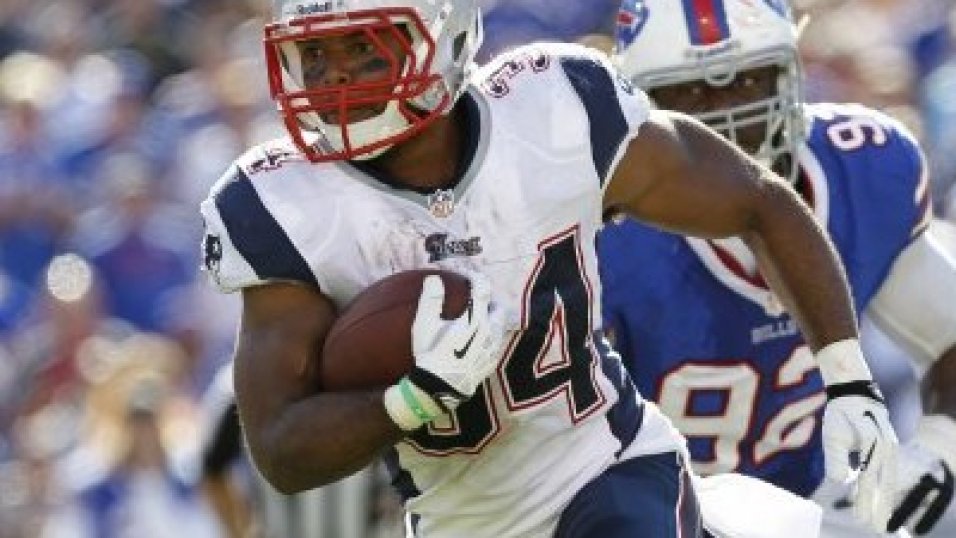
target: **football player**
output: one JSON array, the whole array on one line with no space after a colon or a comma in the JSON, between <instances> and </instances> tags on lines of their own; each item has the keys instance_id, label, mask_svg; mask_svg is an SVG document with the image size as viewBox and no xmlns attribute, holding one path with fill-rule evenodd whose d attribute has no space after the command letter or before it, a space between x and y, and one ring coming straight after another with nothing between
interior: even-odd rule
<instances>
[{"instance_id":1,"label":"football player","mask_svg":"<svg viewBox=\"0 0 956 538\"><path fill-rule=\"evenodd\" d=\"M910 350L925 373L930 396L915 438L890 456L896 470L880 479L859 481L859 496L886 495L893 508L888 522L861 513L876 529L894 531L904 525L918 535L930 531L952 499L956 449L956 425L951 418L956 410L956 261L934 236L926 164L914 137L894 119L860 105L803 104L795 25L784 1L709 0L702 2L659 0L625 0L619 13L614 61L629 79L647 92L657 107L689 113L786 178L828 230L845 265L857 310L866 312ZM653 398L688 439L695 469L704 474L734 471L757 476L803 496L832 497L834 488L823 488L825 449L849 433L832 427L823 414L831 375L812 360L812 347L766 280L770 275L757 265L752 248L742 238L702 239L681 237L625 219L612 223L598 236L606 320L625 362L642 393ZM703 194L719 204L725 193L712 189ZM852 536L866 535L860 527L850 527Z\"/></svg>"},{"instance_id":2,"label":"football player","mask_svg":"<svg viewBox=\"0 0 956 538\"><path fill-rule=\"evenodd\" d=\"M235 392L244 433L257 468L279 490L287 494L317 487L351 474L381 455L406 506L410 534L432 538L472 536L655 537L696 536L700 528L696 499L681 457L683 440L653 405L641 399L616 355L599 339L601 290L594 240L605 211L619 211L677 231L713 237L745 236L784 303L796 314L829 384L828 420L847 434L828 447L837 473L853 449L866 449L862 481L878 480L897 441L858 345L856 323L844 277L829 240L787 183L687 115L653 111L644 94L616 74L605 55L576 45L546 44L518 48L477 69L471 60L481 40L480 11L473 0L281 0L264 32L269 82L289 137L252 148L229 168L203 204L205 266L223 291L241 290L243 309L235 355ZM439 278L426 278L411 331L416 367L392 387L345 393L318 390L315 375L320 349L337 311L369 284L398 271L437 266L471 275L471 309L455 320L440 317L444 292ZM881 497L860 499L875 513L883 513Z\"/></svg>"}]
</instances>

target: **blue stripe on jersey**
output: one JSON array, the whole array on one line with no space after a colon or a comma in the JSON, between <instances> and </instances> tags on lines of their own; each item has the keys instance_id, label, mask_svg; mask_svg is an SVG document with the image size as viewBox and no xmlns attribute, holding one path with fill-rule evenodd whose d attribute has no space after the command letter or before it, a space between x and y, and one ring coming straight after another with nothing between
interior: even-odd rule
<instances>
[{"instance_id":1,"label":"blue stripe on jersey","mask_svg":"<svg viewBox=\"0 0 956 538\"><path fill-rule=\"evenodd\" d=\"M608 412L607 417L612 434L620 441L621 447L616 455L619 456L621 452L631 444L639 431L643 421L643 401L629 375L625 369L617 352L612 349L607 341L602 335L595 333L594 338L595 346L601 358L601 370L616 388L618 395L618 400Z\"/></svg>"},{"instance_id":2,"label":"blue stripe on jersey","mask_svg":"<svg viewBox=\"0 0 956 538\"><path fill-rule=\"evenodd\" d=\"M215 197L215 202L230 238L238 251L252 268L260 279L265 280L273 279L299 281L318 287L317 279L306 262L283 229L263 204L251 182L240 168L236 166L234 176Z\"/></svg>"},{"instance_id":3,"label":"blue stripe on jersey","mask_svg":"<svg viewBox=\"0 0 956 538\"><path fill-rule=\"evenodd\" d=\"M628 133L628 125L617 96L616 85L609 72L602 65L591 59L571 57L561 59L562 66L572 86L577 93L589 118L592 155L596 170L603 186L615 155Z\"/></svg>"},{"instance_id":4,"label":"blue stripe on jersey","mask_svg":"<svg viewBox=\"0 0 956 538\"><path fill-rule=\"evenodd\" d=\"M398 453L396 449L390 448L382 455L382 460L389 474L391 484L395 489L399 495L403 503L412 498L421 495L421 491L417 488L409 471L401 467L399 461Z\"/></svg>"}]
</instances>

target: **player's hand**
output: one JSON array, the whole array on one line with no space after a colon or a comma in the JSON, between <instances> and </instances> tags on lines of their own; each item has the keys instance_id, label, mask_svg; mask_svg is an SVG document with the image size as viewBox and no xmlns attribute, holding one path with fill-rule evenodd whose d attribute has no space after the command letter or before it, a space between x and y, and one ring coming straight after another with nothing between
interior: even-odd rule
<instances>
[{"instance_id":1,"label":"player's hand","mask_svg":"<svg viewBox=\"0 0 956 538\"><path fill-rule=\"evenodd\" d=\"M932 415L921 418L915 437L899 449L895 463L897 480L891 487L893 495L893 511L887 528L888 532L895 532L904 526L917 535L924 535L931 531L952 501L954 493L954 482L953 467L956 463L956 421L941 415Z\"/></svg>"},{"instance_id":2,"label":"player's hand","mask_svg":"<svg viewBox=\"0 0 956 538\"><path fill-rule=\"evenodd\" d=\"M827 478L844 484L856 478L853 502L855 517L875 531L882 532L886 529L893 507L892 493L886 485L895 483L896 475L895 463L898 447L897 439L881 396L873 383L863 381L827 386L829 400L825 410L822 431Z\"/></svg>"},{"instance_id":3,"label":"player's hand","mask_svg":"<svg viewBox=\"0 0 956 538\"><path fill-rule=\"evenodd\" d=\"M855 481L852 502L856 518L877 532L885 532L893 508L891 494L886 485L895 483L895 461L898 442L881 394L873 381L858 341L852 337L828 345L816 353L816 358L824 382L828 399L823 419L822 434L827 479L840 483L849 483Z\"/></svg>"},{"instance_id":4,"label":"player's hand","mask_svg":"<svg viewBox=\"0 0 956 538\"><path fill-rule=\"evenodd\" d=\"M461 401L473 395L477 387L496 368L498 344L501 338L501 329L492 321L490 284L485 277L477 273L468 275L471 282L471 298L465 312L455 320L446 320L440 317L444 300L444 287L441 279L436 276L426 277L412 330L413 353L417 366L408 377L411 381L437 399L448 408L453 408Z\"/></svg>"},{"instance_id":5,"label":"player's hand","mask_svg":"<svg viewBox=\"0 0 956 538\"><path fill-rule=\"evenodd\" d=\"M496 368L503 331L502 324L492 310L490 285L487 278L477 273L468 274L471 284L471 296L467 309L457 318L448 321L441 316L444 299L444 287L440 276L429 276L425 278L412 330L412 340L415 368L395 386L386 391L385 403L391 417L403 429L412 430L454 409L462 402L474 395L477 388Z\"/></svg>"}]
</instances>

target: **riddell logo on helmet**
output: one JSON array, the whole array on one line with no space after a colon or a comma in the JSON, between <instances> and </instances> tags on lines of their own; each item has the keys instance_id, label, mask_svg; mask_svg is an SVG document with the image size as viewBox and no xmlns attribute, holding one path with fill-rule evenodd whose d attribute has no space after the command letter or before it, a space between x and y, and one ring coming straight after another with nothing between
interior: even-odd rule
<instances>
[{"instance_id":1,"label":"riddell logo on helmet","mask_svg":"<svg viewBox=\"0 0 956 538\"><path fill-rule=\"evenodd\" d=\"M332 0L328 0L324 2L315 2L307 4L300 4L295 7L296 14L301 16L310 15L321 13L326 13L332 11Z\"/></svg>"}]
</instances>

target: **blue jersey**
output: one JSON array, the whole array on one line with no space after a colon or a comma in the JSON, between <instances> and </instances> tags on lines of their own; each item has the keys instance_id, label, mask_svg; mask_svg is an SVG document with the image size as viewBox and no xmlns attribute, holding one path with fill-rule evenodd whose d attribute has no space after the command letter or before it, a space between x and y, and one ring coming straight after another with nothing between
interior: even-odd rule
<instances>
[{"instance_id":1,"label":"blue jersey","mask_svg":"<svg viewBox=\"0 0 956 538\"><path fill-rule=\"evenodd\" d=\"M825 398L819 371L793 320L780 307L756 270L749 252L730 241L717 242L686 238L653 229L627 219L608 224L599 236L598 245L604 289L604 316L606 325L642 393L655 399L687 438L696 469L703 474L734 471L757 476L804 496L813 492L823 477L823 455L819 428ZM896 257L925 226L930 215L924 162L915 141L896 122L874 111L859 106L815 105L808 107L809 137L798 156L802 172L797 186L826 226L846 267L857 311L863 311L886 277Z\"/></svg>"}]
</instances>

